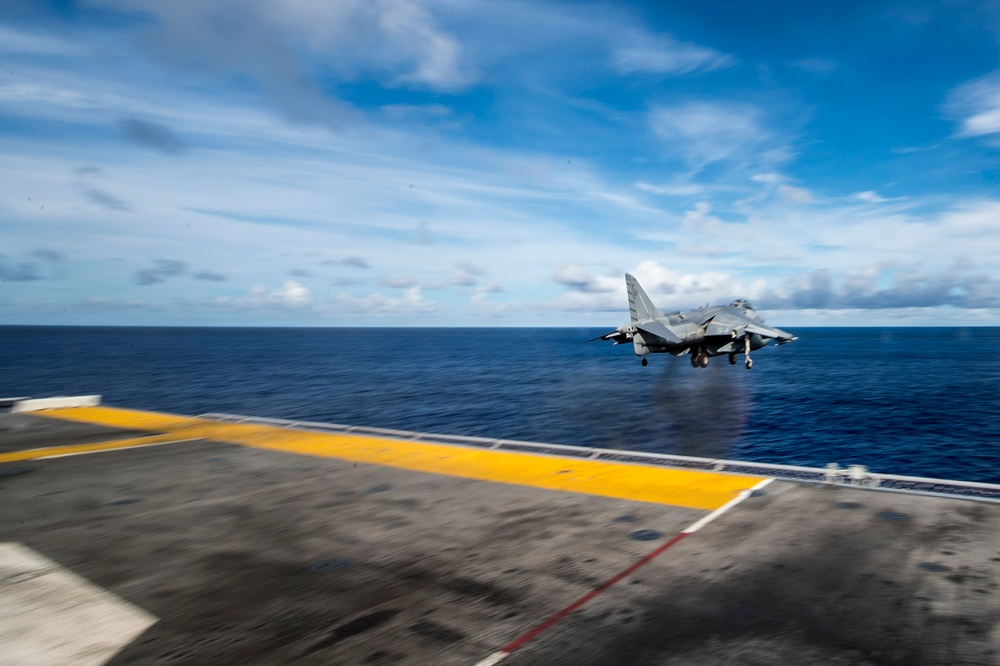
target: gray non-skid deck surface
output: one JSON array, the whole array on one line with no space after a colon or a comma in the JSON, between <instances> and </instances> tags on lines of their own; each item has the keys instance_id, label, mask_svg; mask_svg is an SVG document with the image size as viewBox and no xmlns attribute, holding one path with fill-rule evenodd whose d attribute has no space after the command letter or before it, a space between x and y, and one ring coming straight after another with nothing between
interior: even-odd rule
<instances>
[{"instance_id":1,"label":"gray non-skid deck surface","mask_svg":"<svg viewBox=\"0 0 1000 666\"><path fill-rule=\"evenodd\" d=\"M504 664L805 664L1000 664L1000 505L779 482L670 550L634 576L630 584L614 588L600 599L556 627L530 651L515 655Z\"/></svg>"},{"instance_id":2,"label":"gray non-skid deck surface","mask_svg":"<svg viewBox=\"0 0 1000 666\"><path fill-rule=\"evenodd\" d=\"M445 477L205 442L195 442L33 462L34 472L0 479L0 541L19 541L160 618L111 663L474 664L664 542L636 542L627 536L638 529L656 529L669 538L706 512ZM1000 505L777 482L707 527L692 535L510 657L505 664L1000 664Z\"/></svg>"},{"instance_id":3,"label":"gray non-skid deck surface","mask_svg":"<svg viewBox=\"0 0 1000 666\"><path fill-rule=\"evenodd\" d=\"M650 544L629 540L628 533L643 528L675 533L705 512L460 479L205 442L196 442L34 462L35 472L0 479L0 541L21 542L161 619L112 663L471 664L650 550ZM632 522L614 521L628 514Z\"/></svg>"}]
</instances>

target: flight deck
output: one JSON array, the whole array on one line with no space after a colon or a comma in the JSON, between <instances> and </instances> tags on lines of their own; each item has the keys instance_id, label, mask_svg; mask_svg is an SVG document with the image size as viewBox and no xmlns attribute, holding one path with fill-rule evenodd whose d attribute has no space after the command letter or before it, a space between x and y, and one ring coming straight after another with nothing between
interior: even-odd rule
<instances>
[{"instance_id":1,"label":"flight deck","mask_svg":"<svg viewBox=\"0 0 1000 666\"><path fill-rule=\"evenodd\" d=\"M169 664L232 663L512 665L543 664L1000 664L1000 486L873 475L863 470L809 469L213 414L195 417L104 407L96 399L50 401L19 400L0 419L0 659L5 664Z\"/></svg>"}]
</instances>

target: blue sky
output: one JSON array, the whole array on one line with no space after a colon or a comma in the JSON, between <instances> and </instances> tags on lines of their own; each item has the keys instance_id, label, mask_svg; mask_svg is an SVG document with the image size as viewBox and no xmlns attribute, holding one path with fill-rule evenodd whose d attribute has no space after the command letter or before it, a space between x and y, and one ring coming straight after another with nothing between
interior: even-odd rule
<instances>
[{"instance_id":1,"label":"blue sky","mask_svg":"<svg viewBox=\"0 0 1000 666\"><path fill-rule=\"evenodd\" d=\"M627 317L623 273L632 271L663 310L748 298L776 325L1000 325L1000 11L994 3L844 2L629 3L456 0L213 0L88 0L52 3L0 0L0 324L614 326Z\"/></svg>"}]
</instances>

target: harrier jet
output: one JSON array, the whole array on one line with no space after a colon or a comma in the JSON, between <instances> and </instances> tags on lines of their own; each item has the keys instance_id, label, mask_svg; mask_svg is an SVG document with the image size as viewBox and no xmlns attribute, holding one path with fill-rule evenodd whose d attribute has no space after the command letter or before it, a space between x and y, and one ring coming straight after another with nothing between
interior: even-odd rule
<instances>
[{"instance_id":1,"label":"harrier jet","mask_svg":"<svg viewBox=\"0 0 1000 666\"><path fill-rule=\"evenodd\" d=\"M706 367L713 356L728 355L730 364L736 365L738 354L744 353L746 369L752 369L751 351L762 348L773 339L780 345L796 340L795 336L782 330L764 325L764 321L746 300L737 300L725 306L710 306L686 312L664 313L655 307L633 275L625 274L631 317L631 323L619 326L616 330L595 339L612 340L616 345L632 341L636 355L641 357L643 366L647 365L647 354L665 352L677 356L690 354L692 367Z\"/></svg>"}]
</instances>

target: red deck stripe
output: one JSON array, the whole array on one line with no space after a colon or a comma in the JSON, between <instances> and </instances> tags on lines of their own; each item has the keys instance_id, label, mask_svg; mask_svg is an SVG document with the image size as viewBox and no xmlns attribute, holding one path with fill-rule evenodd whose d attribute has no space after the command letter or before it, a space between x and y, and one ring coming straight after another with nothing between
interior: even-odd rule
<instances>
[{"instance_id":1,"label":"red deck stripe","mask_svg":"<svg viewBox=\"0 0 1000 666\"><path fill-rule=\"evenodd\" d=\"M500 652L511 653L523 646L582 606L643 566L648 563L688 535L687 531L678 534L619 573L557 612L502 648Z\"/></svg>"}]
</instances>

